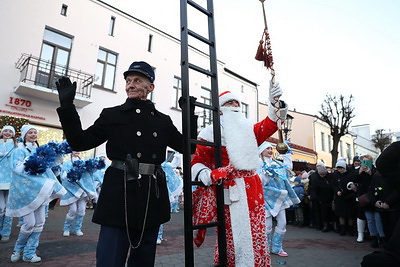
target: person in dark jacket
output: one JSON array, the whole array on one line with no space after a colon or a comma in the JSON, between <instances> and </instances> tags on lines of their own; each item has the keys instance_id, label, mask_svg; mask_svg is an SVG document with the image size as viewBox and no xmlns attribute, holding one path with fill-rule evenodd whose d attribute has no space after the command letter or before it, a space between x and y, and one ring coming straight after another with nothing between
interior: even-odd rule
<instances>
[{"instance_id":1,"label":"person in dark jacket","mask_svg":"<svg viewBox=\"0 0 400 267\"><path fill-rule=\"evenodd\" d=\"M354 218L356 215L357 208L356 203L356 195L354 191L348 189L347 186L351 180L352 176L351 173L346 170L346 162L343 160L338 160L335 166L336 168L332 176L332 186L334 193L334 197L335 213L337 217L338 215L340 226L340 235L345 235L346 233L351 236L353 235L353 228Z\"/></svg>"},{"instance_id":2,"label":"person in dark jacket","mask_svg":"<svg viewBox=\"0 0 400 267\"><path fill-rule=\"evenodd\" d=\"M347 186L347 188L352 190L356 193L357 197L357 231L358 233L356 242L360 243L364 242L364 234L366 226L366 222L367 220L365 216L365 209L368 207L363 207L360 201L360 197L367 192L370 185L371 179L375 171L374 170L372 162L373 159L372 156L367 154L362 156L357 159L363 162L371 162L371 168L367 168L365 163L363 167L361 164L353 160L353 167L358 166L355 168L353 168L352 180Z\"/></svg>"},{"instance_id":3,"label":"person in dark jacket","mask_svg":"<svg viewBox=\"0 0 400 267\"><path fill-rule=\"evenodd\" d=\"M56 82L60 102L60 106L57 110L64 133L69 144L76 151L82 151L94 148L107 141L106 150L107 156L112 162L105 172L104 180L92 221L101 225L97 247L96 256L97 266L125 266L127 259L127 266L154 266L156 243L159 226L170 220L170 206L165 175L160 165L165 159L166 148L169 147L183 153L183 136L174 125L170 117L158 111L153 104L147 97L155 88L154 81L155 77L153 69L148 63L141 61L131 63L128 70L124 72L124 78L126 82L125 90L127 94L126 102L118 106L103 109L98 119L87 129L83 130L79 116L73 104L76 90L76 82L72 83L69 78L63 77ZM195 116L191 123L197 124Z\"/></svg>"},{"instance_id":4,"label":"person in dark jacket","mask_svg":"<svg viewBox=\"0 0 400 267\"><path fill-rule=\"evenodd\" d=\"M315 207L316 217L319 217L318 221L322 222L322 232L328 232L331 228L331 224L333 224L334 216L332 210L332 202L334 197L334 193L331 184L331 175L333 174L328 173L326 167L323 165L317 165L317 171L312 174L311 173L309 187L310 200L312 201L313 207Z\"/></svg>"},{"instance_id":5,"label":"person in dark jacket","mask_svg":"<svg viewBox=\"0 0 400 267\"><path fill-rule=\"evenodd\" d=\"M381 208L389 210L391 208L399 204L399 200L395 201L391 198L394 192L400 195L400 141L397 141L388 146L379 156L376 161L376 165L377 169L387 184L389 188L393 189L390 199L388 199L379 203ZM360 266L364 267L373 267L377 266L394 267L400 266L400 220L397 220L397 223L393 230L384 250L375 251L364 256Z\"/></svg>"}]
</instances>

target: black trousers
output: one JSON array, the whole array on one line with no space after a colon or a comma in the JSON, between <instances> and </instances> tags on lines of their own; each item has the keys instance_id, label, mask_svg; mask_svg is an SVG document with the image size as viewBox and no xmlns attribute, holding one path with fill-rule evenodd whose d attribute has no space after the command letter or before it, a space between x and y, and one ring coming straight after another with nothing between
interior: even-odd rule
<instances>
[{"instance_id":1,"label":"black trousers","mask_svg":"<svg viewBox=\"0 0 400 267\"><path fill-rule=\"evenodd\" d=\"M105 226L101 226L96 253L96 267L122 267L126 266L131 267L150 267L154 266L156 250L156 242L158 234L159 226L148 229L145 229L139 247L135 248L130 247L126 229L122 228ZM130 230L132 246L136 247L139 241L142 232L138 230Z\"/></svg>"}]
</instances>

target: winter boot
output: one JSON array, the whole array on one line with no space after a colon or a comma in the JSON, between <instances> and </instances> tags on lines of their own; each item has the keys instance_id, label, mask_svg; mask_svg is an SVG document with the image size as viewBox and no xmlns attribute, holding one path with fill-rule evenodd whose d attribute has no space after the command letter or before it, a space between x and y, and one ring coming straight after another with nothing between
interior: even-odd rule
<instances>
[{"instance_id":1,"label":"winter boot","mask_svg":"<svg viewBox=\"0 0 400 267\"><path fill-rule=\"evenodd\" d=\"M370 245L371 248L377 248L379 245L379 240L377 236L371 236L372 240L372 243Z\"/></svg>"},{"instance_id":2,"label":"winter boot","mask_svg":"<svg viewBox=\"0 0 400 267\"><path fill-rule=\"evenodd\" d=\"M384 248L386 248L387 243L386 242L386 237L379 237L378 240L379 247Z\"/></svg>"},{"instance_id":3,"label":"winter boot","mask_svg":"<svg viewBox=\"0 0 400 267\"><path fill-rule=\"evenodd\" d=\"M283 250L282 246L282 242L284 234L284 233L281 234L276 232L276 229L272 239L272 244L271 253L274 254L284 257L286 257L289 255Z\"/></svg>"},{"instance_id":4,"label":"winter boot","mask_svg":"<svg viewBox=\"0 0 400 267\"><path fill-rule=\"evenodd\" d=\"M36 255L36 250L39 244L39 240L41 233L42 232L32 232L27 241L26 245L24 249L23 256L23 261L26 262L31 262L33 263L42 261L40 257Z\"/></svg>"},{"instance_id":5,"label":"winter boot","mask_svg":"<svg viewBox=\"0 0 400 267\"><path fill-rule=\"evenodd\" d=\"M20 230L16 243L14 247L14 251L11 256L11 262L15 262L19 261L21 257L21 253L22 253L26 245L28 239L31 234L32 233L25 233L21 231Z\"/></svg>"},{"instance_id":6,"label":"winter boot","mask_svg":"<svg viewBox=\"0 0 400 267\"><path fill-rule=\"evenodd\" d=\"M70 217L67 213L66 218L64 224L63 232L63 236L66 237L70 236L71 227L72 223L75 218L76 217Z\"/></svg>"},{"instance_id":7,"label":"winter boot","mask_svg":"<svg viewBox=\"0 0 400 267\"><path fill-rule=\"evenodd\" d=\"M3 221L2 229L1 234L1 238L0 242L8 242L11 234L12 222L12 217L6 216L4 216Z\"/></svg>"},{"instance_id":8,"label":"winter boot","mask_svg":"<svg viewBox=\"0 0 400 267\"><path fill-rule=\"evenodd\" d=\"M162 238L163 232L163 224L161 224L159 228L158 235L157 239L156 244L159 245L162 243L163 237Z\"/></svg>"},{"instance_id":9,"label":"winter boot","mask_svg":"<svg viewBox=\"0 0 400 267\"><path fill-rule=\"evenodd\" d=\"M85 214L81 215L77 214L75 219L74 232L76 236L83 236L83 232L81 231L84 215Z\"/></svg>"},{"instance_id":10,"label":"winter boot","mask_svg":"<svg viewBox=\"0 0 400 267\"><path fill-rule=\"evenodd\" d=\"M363 243L364 241L364 233L366 225L366 221L364 220L360 220L362 219L357 218L357 230L358 234L357 241L359 243Z\"/></svg>"},{"instance_id":11,"label":"winter boot","mask_svg":"<svg viewBox=\"0 0 400 267\"><path fill-rule=\"evenodd\" d=\"M272 245L272 235L273 234L269 233L267 235L267 239L268 245L267 243L268 247L268 251L271 251Z\"/></svg>"}]
</instances>

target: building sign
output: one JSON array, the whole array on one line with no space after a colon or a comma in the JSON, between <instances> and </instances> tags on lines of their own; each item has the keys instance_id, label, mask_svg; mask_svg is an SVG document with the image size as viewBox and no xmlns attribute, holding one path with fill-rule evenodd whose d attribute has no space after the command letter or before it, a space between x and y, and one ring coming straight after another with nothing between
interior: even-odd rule
<instances>
[{"instance_id":1,"label":"building sign","mask_svg":"<svg viewBox=\"0 0 400 267\"><path fill-rule=\"evenodd\" d=\"M28 114L25 112L34 111L31 107L32 103L30 100L22 99L24 98L9 97L9 102L4 105L8 107L12 110L1 110L0 108L0 112L14 116L21 116L39 120L46 120L46 118L45 117Z\"/></svg>"}]
</instances>

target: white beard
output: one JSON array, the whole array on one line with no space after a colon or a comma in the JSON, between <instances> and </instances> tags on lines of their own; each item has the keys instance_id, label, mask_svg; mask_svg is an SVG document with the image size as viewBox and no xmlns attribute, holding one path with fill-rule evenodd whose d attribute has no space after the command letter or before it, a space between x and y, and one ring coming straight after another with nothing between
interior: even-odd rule
<instances>
[{"instance_id":1,"label":"white beard","mask_svg":"<svg viewBox=\"0 0 400 267\"><path fill-rule=\"evenodd\" d=\"M231 165L240 170L256 170L259 164L258 147L255 135L253 130L254 126L252 122L244 117L243 113L235 111L235 109L231 110L227 110L223 109L223 122L222 135L225 137L226 147Z\"/></svg>"}]
</instances>

